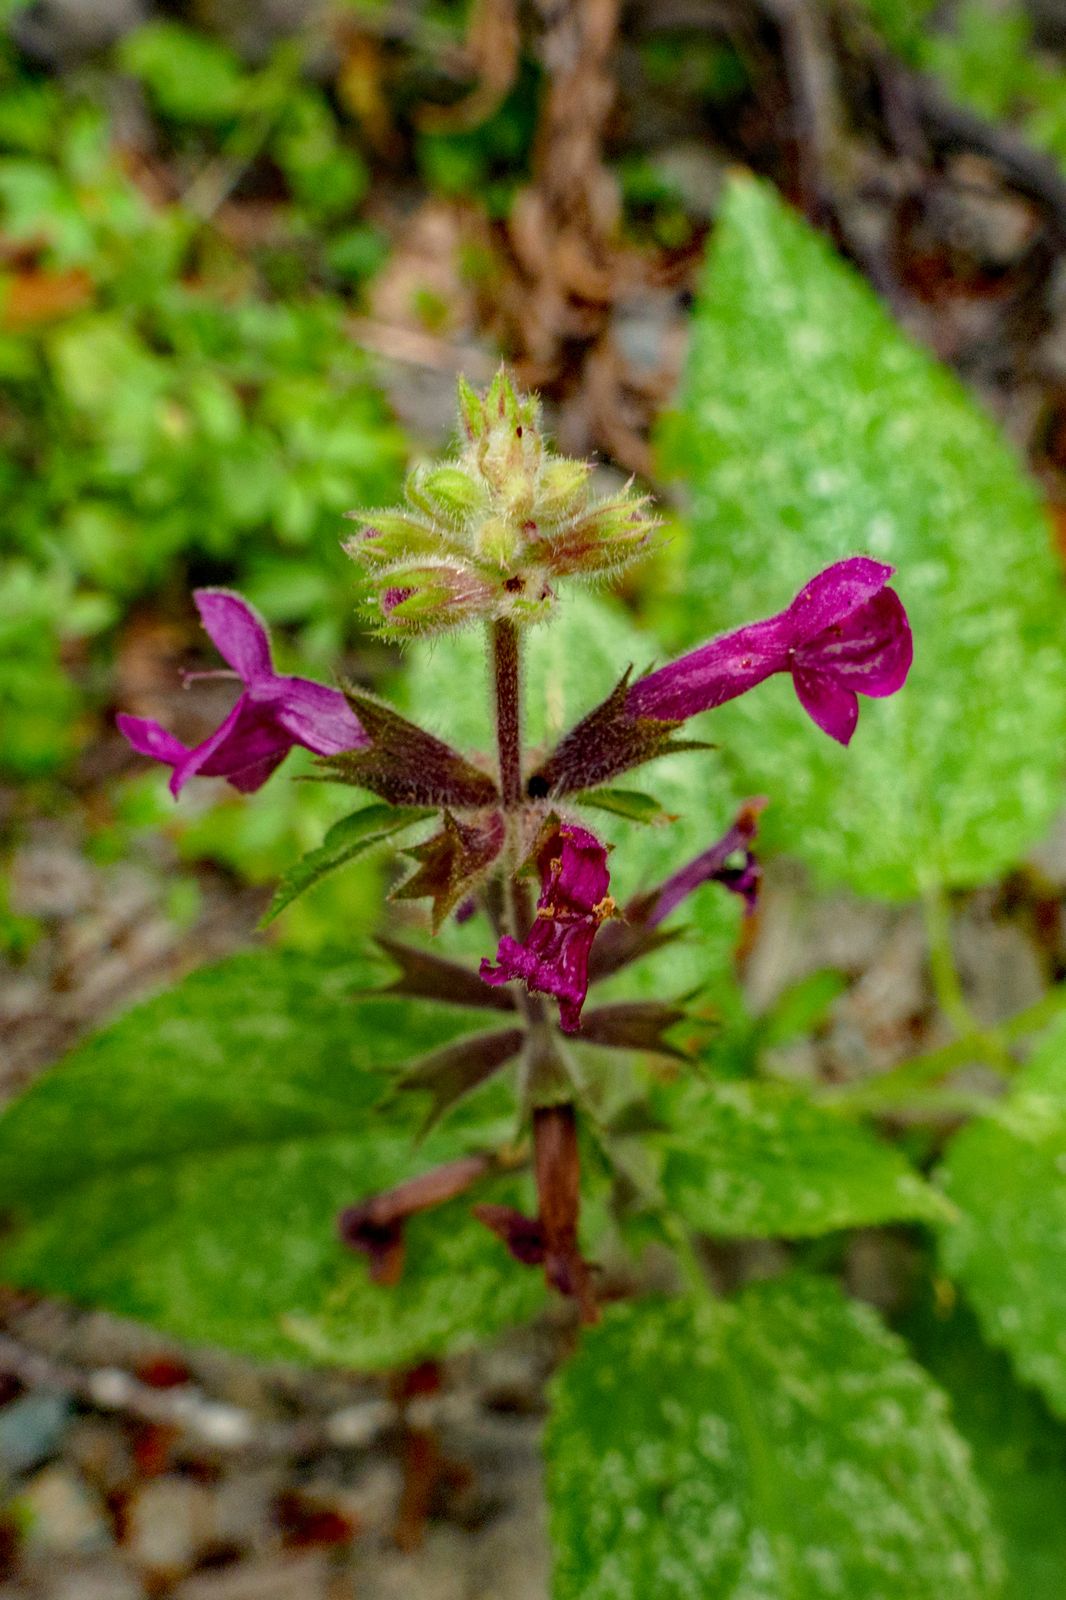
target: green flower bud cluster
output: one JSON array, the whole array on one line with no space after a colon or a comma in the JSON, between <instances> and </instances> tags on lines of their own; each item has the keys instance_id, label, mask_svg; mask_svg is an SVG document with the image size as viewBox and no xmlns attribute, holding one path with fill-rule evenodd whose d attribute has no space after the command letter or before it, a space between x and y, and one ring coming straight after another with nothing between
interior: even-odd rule
<instances>
[{"instance_id":1,"label":"green flower bud cluster","mask_svg":"<svg viewBox=\"0 0 1066 1600\"><path fill-rule=\"evenodd\" d=\"M545 446L536 398L518 395L502 367L485 396L479 396L463 378L459 382L460 455L452 460L416 468L406 479L404 507L348 514L361 528L345 545L346 552L362 564L370 576L378 630L391 637L445 631L477 621L508 619L523 625L544 619L555 603L555 579L571 576L594 580L613 573L645 551L658 524L644 498L628 487L612 497L593 499L590 464L553 455Z\"/></svg>"}]
</instances>

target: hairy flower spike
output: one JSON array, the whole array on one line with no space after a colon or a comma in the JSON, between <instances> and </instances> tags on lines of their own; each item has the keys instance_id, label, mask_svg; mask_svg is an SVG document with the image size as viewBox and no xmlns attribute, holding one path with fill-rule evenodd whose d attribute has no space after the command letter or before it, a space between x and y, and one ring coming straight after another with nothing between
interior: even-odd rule
<instances>
[{"instance_id":1,"label":"hairy flower spike","mask_svg":"<svg viewBox=\"0 0 1066 1600\"><path fill-rule=\"evenodd\" d=\"M462 378L459 384L460 455L453 461L415 468L407 478L404 508L350 514L362 527L344 548L370 575L378 630L391 638L441 632L479 621L537 622L547 616L555 602L555 581L562 576L598 579L617 571L646 550L657 524L647 500L627 488L603 500L592 499L590 464L553 455L545 445L536 398L519 395L502 367L483 398Z\"/></svg>"}]
</instances>

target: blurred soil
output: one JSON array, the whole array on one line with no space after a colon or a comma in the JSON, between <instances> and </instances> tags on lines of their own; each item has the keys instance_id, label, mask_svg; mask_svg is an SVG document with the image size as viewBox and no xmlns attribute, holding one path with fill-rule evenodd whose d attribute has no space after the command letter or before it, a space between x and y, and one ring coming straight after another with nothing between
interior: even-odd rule
<instances>
[{"instance_id":1,"label":"blurred soil","mask_svg":"<svg viewBox=\"0 0 1066 1600\"><path fill-rule=\"evenodd\" d=\"M485 223L468 205L433 199L399 207L389 220L395 252L354 335L377 357L396 412L417 437L436 443L449 432L455 371L484 376L499 340L527 379L542 385L566 448L599 451L630 471L649 467L648 425L677 380L698 253L728 164L741 159L774 176L869 276L908 329L954 368L998 418L1043 482L1055 525L1066 544L1066 180L998 128L967 125L880 57L822 36L835 12L738 4L722 8L765 66L757 90L726 128L687 107L681 88L645 94L633 42L665 18L630 6L619 44L609 0L583 0L559 17L544 6L545 58L555 62L534 159L534 180L507 226ZM406 1393L358 1376L258 1367L215 1352L188 1350L118 1321L7 1293L0 1303L0 1481L11 1493L0 1519L0 1600L541 1600L547 1591L538 1445L544 1386L566 1329L550 1322L480 1354L410 1376ZM209 864L195 869L195 915L174 915L174 884L188 875L165 836L138 843L121 863L99 863L85 846L108 782L128 759L112 734L84 755L62 813L27 820L22 796L0 792L0 824L18 825L10 908L44 929L24 961L0 969L0 1090L8 1095L104 1018L194 966L241 947L265 898ZM840 969L848 984L818 1036L782 1055L777 1069L810 1078L869 1075L940 1039L918 913L812 896L798 868L773 866L745 976L752 1008L762 1010L787 983L826 966ZM989 1022L1025 1006L1066 972L1066 820L1024 871L956 902L955 939L970 1006ZM678 251L617 245L616 201L598 163L613 120L681 184L695 232ZM34 15L42 54L81 51L76 26L98 44L137 20L138 0L82 7L68 1ZM854 1289L891 1308L906 1262L897 1243L873 1234L856 1242L851 1268ZM473 237L497 252L493 304L481 305L454 265ZM411 313L411 284L429 284L448 312L430 335ZM672 0L682 26L703 27L713 8ZM484 59L511 47L500 7ZM276 28L293 8L270 5Z\"/></svg>"}]
</instances>

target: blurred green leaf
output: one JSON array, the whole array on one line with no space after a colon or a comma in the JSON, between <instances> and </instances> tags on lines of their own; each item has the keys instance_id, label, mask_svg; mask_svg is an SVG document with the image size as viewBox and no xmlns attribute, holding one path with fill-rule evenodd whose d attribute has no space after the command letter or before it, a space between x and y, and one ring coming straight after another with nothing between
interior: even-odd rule
<instances>
[{"instance_id":1,"label":"blurred green leaf","mask_svg":"<svg viewBox=\"0 0 1066 1600\"><path fill-rule=\"evenodd\" d=\"M214 124L231 120L241 109L244 74L238 59L224 44L178 23L163 20L147 23L126 36L119 49L119 61L126 71L141 81L161 112L179 122Z\"/></svg>"},{"instance_id":2,"label":"blurred green leaf","mask_svg":"<svg viewBox=\"0 0 1066 1600\"><path fill-rule=\"evenodd\" d=\"M847 986L842 974L832 969L821 969L785 988L757 1023L762 1043L769 1048L784 1045L809 1034L824 1021L831 1007Z\"/></svg>"},{"instance_id":3,"label":"blurred green leaf","mask_svg":"<svg viewBox=\"0 0 1066 1600\"><path fill-rule=\"evenodd\" d=\"M309 1332L325 1309L342 1301L346 1309L343 1350L335 1327L336 1358L352 1365L384 1366L469 1341L524 1315L539 1297L538 1276L518 1269L460 1203L411 1231L409 1283L397 1294L371 1284L364 1263L338 1244L334 1219L343 1206L510 1132L511 1120L486 1121L483 1096L413 1151L417 1107L384 1099L396 1068L482 1022L474 1014L361 995L377 970L366 961L257 951L204 970L95 1035L0 1116L0 1204L11 1222L0 1246L0 1272L8 1282L63 1295L157 1324L182 1337L227 1345L261 1357L307 1357ZM482 1290L469 1298L455 1264L471 1266L481 1246L486 1275ZM486 1288L489 1261L494 1265L495 1293ZM319 1340L316 1356L334 1359Z\"/></svg>"},{"instance_id":4,"label":"blurred green leaf","mask_svg":"<svg viewBox=\"0 0 1066 1600\"><path fill-rule=\"evenodd\" d=\"M663 1153L662 1186L669 1202L693 1229L719 1237L810 1237L848 1227L873 1225L896 1220L941 1220L951 1214L942 1197L913 1170L902 1153L870 1132L813 1103L808 1093L774 1082L687 1082L662 1092L655 1102L668 1130L652 1141Z\"/></svg>"},{"instance_id":5,"label":"blurred green leaf","mask_svg":"<svg viewBox=\"0 0 1066 1600\"><path fill-rule=\"evenodd\" d=\"M911 896L928 880L975 885L1004 870L1041 836L1061 802L1066 726L1066 605L1038 496L994 427L951 377L897 330L866 284L763 184L737 179L729 190L702 288L672 456L692 487L692 537L682 591L662 612L673 646L689 644L785 606L815 571L848 554L864 551L893 563L915 634L915 665L905 690L887 702L864 701L854 743L845 752L813 728L783 675L693 726L723 743L723 756L743 789L770 794L765 834L812 864L821 878L887 897Z\"/></svg>"},{"instance_id":6,"label":"blurred green leaf","mask_svg":"<svg viewBox=\"0 0 1066 1600\"><path fill-rule=\"evenodd\" d=\"M994 1600L999 1587L999 1557L983 1496L971 1472L965 1448L949 1422L945 1398L868 1308L846 1301L828 1281L794 1278L749 1287L735 1303L648 1302L612 1308L556 1379L546 1442L551 1533L555 1552L553 1600L695 1600L798 1600L832 1595L862 1600Z\"/></svg>"},{"instance_id":7,"label":"blurred green leaf","mask_svg":"<svg viewBox=\"0 0 1066 1600\"><path fill-rule=\"evenodd\" d=\"M1037 1396L1017 1385L1006 1359L982 1343L975 1321L962 1307L937 1312L930 1304L906 1320L903 1331L913 1351L949 1396L954 1423L973 1452L975 1473L988 1494L996 1524L1004 1537L1007 1574L1002 1600L1060 1600L1066 1561L1066 1522L1061 1513L1066 1500L1066 1432L1049 1414Z\"/></svg>"},{"instance_id":8,"label":"blurred green leaf","mask_svg":"<svg viewBox=\"0 0 1066 1600\"><path fill-rule=\"evenodd\" d=\"M944 1269L959 1281L977 1312L987 1340L1009 1352L1022 1379L1039 1387L1056 1413L1066 1418L1066 1027L1058 1024L1043 1041L1004 1102L985 1118L972 1122L951 1141L940 1176L946 1193L958 1209L958 1219L941 1230Z\"/></svg>"}]
</instances>

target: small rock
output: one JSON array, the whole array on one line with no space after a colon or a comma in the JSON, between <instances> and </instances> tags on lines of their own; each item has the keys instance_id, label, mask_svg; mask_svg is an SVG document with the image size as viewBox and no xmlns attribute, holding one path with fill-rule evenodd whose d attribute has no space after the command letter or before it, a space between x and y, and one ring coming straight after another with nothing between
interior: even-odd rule
<instances>
[{"instance_id":1,"label":"small rock","mask_svg":"<svg viewBox=\"0 0 1066 1600\"><path fill-rule=\"evenodd\" d=\"M1031 202L1001 188L994 165L978 155L968 152L957 155L951 165L952 186L933 191L932 206L947 242L991 268L1007 268L1018 259L1031 241L1036 225L1036 215Z\"/></svg>"},{"instance_id":2,"label":"small rock","mask_svg":"<svg viewBox=\"0 0 1066 1600\"><path fill-rule=\"evenodd\" d=\"M1040 959L1032 942L1021 929L1008 923L986 920L969 911L956 921L953 940L956 959L967 998L978 1021L985 1026L993 1025L1036 1002L1044 994L1045 982Z\"/></svg>"},{"instance_id":3,"label":"small rock","mask_svg":"<svg viewBox=\"0 0 1066 1600\"><path fill-rule=\"evenodd\" d=\"M374 1442L381 1433L395 1421L396 1409L392 1403L382 1398L348 1405L333 1413L326 1422L327 1437L333 1445L343 1448L365 1448Z\"/></svg>"},{"instance_id":4,"label":"small rock","mask_svg":"<svg viewBox=\"0 0 1066 1600\"><path fill-rule=\"evenodd\" d=\"M535 1351L523 1346L502 1344L484 1352L480 1363L479 1384L485 1405L495 1410L528 1414L539 1412L543 1403L543 1370Z\"/></svg>"},{"instance_id":5,"label":"small rock","mask_svg":"<svg viewBox=\"0 0 1066 1600\"><path fill-rule=\"evenodd\" d=\"M81 1417L74 1422L65 1441L65 1453L76 1465L85 1479L98 1493L107 1496L128 1483L134 1472L133 1456L127 1439L118 1425L91 1417Z\"/></svg>"},{"instance_id":6,"label":"small rock","mask_svg":"<svg viewBox=\"0 0 1066 1600\"><path fill-rule=\"evenodd\" d=\"M273 1505L286 1483L280 1468L269 1466L257 1470L235 1472L225 1477L216 1490L214 1510L215 1523L214 1534L217 1541L246 1548L258 1548L274 1536L272 1521Z\"/></svg>"},{"instance_id":7,"label":"small rock","mask_svg":"<svg viewBox=\"0 0 1066 1600\"><path fill-rule=\"evenodd\" d=\"M675 298L666 294L654 295L645 292L640 299L621 303L616 310L612 323L612 332L618 351L628 367L640 373L656 373L673 364L677 354L677 334L682 325Z\"/></svg>"},{"instance_id":8,"label":"small rock","mask_svg":"<svg viewBox=\"0 0 1066 1600\"><path fill-rule=\"evenodd\" d=\"M402 1476L397 1462L374 1457L352 1482L338 1483L322 1476L311 1478L304 1486L305 1493L311 1498L332 1506L361 1531L381 1531L393 1527L402 1491Z\"/></svg>"},{"instance_id":9,"label":"small rock","mask_svg":"<svg viewBox=\"0 0 1066 1600\"><path fill-rule=\"evenodd\" d=\"M0 1413L0 1472L14 1475L28 1471L50 1459L57 1451L70 1416L70 1402L60 1395L40 1392L28 1394L6 1406Z\"/></svg>"},{"instance_id":10,"label":"small rock","mask_svg":"<svg viewBox=\"0 0 1066 1600\"><path fill-rule=\"evenodd\" d=\"M471 1558L471 1541L455 1529L438 1527L430 1530L421 1548L413 1555L390 1549L367 1552L355 1561L356 1591L360 1600L411 1600L414 1594L421 1600L466 1600L469 1593L469 1565Z\"/></svg>"},{"instance_id":11,"label":"small rock","mask_svg":"<svg viewBox=\"0 0 1066 1600\"><path fill-rule=\"evenodd\" d=\"M549 1553L542 1506L538 1505L499 1519L488 1528L476 1542L471 1593L475 1600L545 1600L549 1593Z\"/></svg>"},{"instance_id":12,"label":"small rock","mask_svg":"<svg viewBox=\"0 0 1066 1600\"><path fill-rule=\"evenodd\" d=\"M113 1557L89 1562L64 1563L63 1570L50 1573L45 1594L47 1600L144 1600L145 1591L136 1576Z\"/></svg>"},{"instance_id":13,"label":"small rock","mask_svg":"<svg viewBox=\"0 0 1066 1600\"><path fill-rule=\"evenodd\" d=\"M11 901L13 910L19 915L50 918L67 918L85 909L92 901L95 886L93 871L77 851L53 844L26 847L16 851L11 868Z\"/></svg>"},{"instance_id":14,"label":"small rock","mask_svg":"<svg viewBox=\"0 0 1066 1600\"><path fill-rule=\"evenodd\" d=\"M157 1573L179 1574L187 1570L215 1538L215 1516L212 1492L204 1486L187 1479L171 1476L153 1480L141 1487L130 1502L127 1547L130 1556L138 1565Z\"/></svg>"},{"instance_id":15,"label":"small rock","mask_svg":"<svg viewBox=\"0 0 1066 1600\"><path fill-rule=\"evenodd\" d=\"M173 1590L171 1600L327 1600L330 1571L328 1559L321 1551L290 1558L278 1556L239 1565L222 1571L198 1573L186 1580Z\"/></svg>"},{"instance_id":16,"label":"small rock","mask_svg":"<svg viewBox=\"0 0 1066 1600\"><path fill-rule=\"evenodd\" d=\"M28 1517L27 1551L51 1556L90 1552L107 1548L113 1542L102 1505L76 1474L66 1467L57 1464L43 1469L21 1491L18 1504Z\"/></svg>"}]
</instances>

